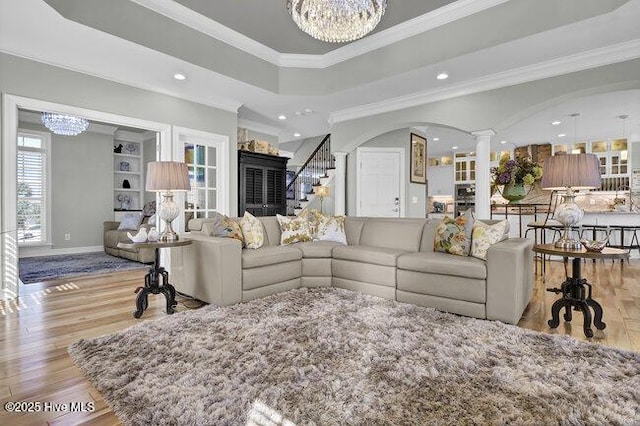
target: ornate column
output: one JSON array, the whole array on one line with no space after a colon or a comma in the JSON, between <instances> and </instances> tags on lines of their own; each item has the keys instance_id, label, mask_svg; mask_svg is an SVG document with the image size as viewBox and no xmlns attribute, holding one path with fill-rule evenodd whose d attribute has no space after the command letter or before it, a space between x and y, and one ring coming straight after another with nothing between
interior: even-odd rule
<instances>
[{"instance_id":1,"label":"ornate column","mask_svg":"<svg viewBox=\"0 0 640 426\"><path fill-rule=\"evenodd\" d=\"M490 147L491 137L496 134L492 129L477 131L472 133L476 138L476 173L475 196L475 214L477 219L489 219L490 215L490 199L491 195L490 188Z\"/></svg>"},{"instance_id":2,"label":"ornate column","mask_svg":"<svg viewBox=\"0 0 640 426\"><path fill-rule=\"evenodd\" d=\"M335 193L334 197L334 215L346 215L346 182L347 160L347 152L334 152L333 154L335 158L335 174L334 189Z\"/></svg>"}]
</instances>

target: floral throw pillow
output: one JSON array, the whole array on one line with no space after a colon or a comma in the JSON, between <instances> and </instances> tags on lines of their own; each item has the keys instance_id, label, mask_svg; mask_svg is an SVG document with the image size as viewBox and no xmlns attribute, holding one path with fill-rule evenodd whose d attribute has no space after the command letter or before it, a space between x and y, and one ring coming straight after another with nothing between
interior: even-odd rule
<instances>
[{"instance_id":1,"label":"floral throw pillow","mask_svg":"<svg viewBox=\"0 0 640 426\"><path fill-rule=\"evenodd\" d=\"M486 261L487 251L491 246L507 238L509 231L509 223L506 219L492 225L487 224L481 221L475 221L473 225L471 251L472 256Z\"/></svg>"},{"instance_id":2,"label":"floral throw pillow","mask_svg":"<svg viewBox=\"0 0 640 426\"><path fill-rule=\"evenodd\" d=\"M471 211L468 210L464 215L456 217L455 219L448 217L443 218L436 231L434 242L434 251L439 252L444 252L456 255L464 256L468 256L470 252L471 238L473 226L473 217Z\"/></svg>"},{"instance_id":3,"label":"floral throw pillow","mask_svg":"<svg viewBox=\"0 0 640 426\"><path fill-rule=\"evenodd\" d=\"M276 215L278 221L281 229L281 236L280 245L286 245L298 242L312 241L312 235L309 223L305 217L298 217L292 218L280 215Z\"/></svg>"},{"instance_id":4,"label":"floral throw pillow","mask_svg":"<svg viewBox=\"0 0 640 426\"><path fill-rule=\"evenodd\" d=\"M321 215L317 219L317 223L315 227L316 231L315 232L314 240L323 241L332 241L347 245L347 242L344 223L345 223L345 216L325 216Z\"/></svg>"},{"instance_id":5,"label":"floral throw pillow","mask_svg":"<svg viewBox=\"0 0 640 426\"><path fill-rule=\"evenodd\" d=\"M254 216L246 211L240 222L240 226L241 228L245 246L252 249L258 249L264 245L264 231L262 223Z\"/></svg>"},{"instance_id":6,"label":"floral throw pillow","mask_svg":"<svg viewBox=\"0 0 640 426\"><path fill-rule=\"evenodd\" d=\"M242 230L239 224L226 216L218 213L215 217L212 223L213 236L220 237L234 238L242 242L244 241Z\"/></svg>"}]
</instances>

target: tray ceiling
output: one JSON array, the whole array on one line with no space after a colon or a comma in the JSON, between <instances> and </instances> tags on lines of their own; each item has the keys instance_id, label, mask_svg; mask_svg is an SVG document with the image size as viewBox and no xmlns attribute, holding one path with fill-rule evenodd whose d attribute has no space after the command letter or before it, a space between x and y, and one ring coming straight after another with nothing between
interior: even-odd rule
<instances>
[{"instance_id":1,"label":"tray ceiling","mask_svg":"<svg viewBox=\"0 0 640 426\"><path fill-rule=\"evenodd\" d=\"M194 11L234 30L281 53L304 54L323 54L340 47L348 43L328 43L316 40L299 30L291 18L286 7L286 0L271 1L259 0L173 0ZM389 0L387 10L380 23L373 33L386 29L451 3L454 0Z\"/></svg>"}]
</instances>

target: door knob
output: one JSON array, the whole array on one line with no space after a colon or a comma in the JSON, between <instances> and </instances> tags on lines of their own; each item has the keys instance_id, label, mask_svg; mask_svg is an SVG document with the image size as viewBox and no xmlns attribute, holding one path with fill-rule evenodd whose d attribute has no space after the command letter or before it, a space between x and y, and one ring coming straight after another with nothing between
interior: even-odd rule
<instances>
[{"instance_id":1,"label":"door knob","mask_svg":"<svg viewBox=\"0 0 640 426\"><path fill-rule=\"evenodd\" d=\"M394 203L396 206L399 205L399 197L395 197L394 202Z\"/></svg>"}]
</instances>

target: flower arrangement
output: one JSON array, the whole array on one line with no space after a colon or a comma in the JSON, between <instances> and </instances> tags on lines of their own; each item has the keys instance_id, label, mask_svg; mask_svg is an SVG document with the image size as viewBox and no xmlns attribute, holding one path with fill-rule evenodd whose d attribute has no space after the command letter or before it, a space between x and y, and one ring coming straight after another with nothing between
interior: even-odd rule
<instances>
[{"instance_id":1,"label":"flower arrangement","mask_svg":"<svg viewBox=\"0 0 640 426\"><path fill-rule=\"evenodd\" d=\"M543 173L542 168L539 164L535 163L529 158L523 158L517 157L511 160L509 154L504 154L500 160L499 166L491 169L492 176L494 185L521 184L532 185L537 181L541 179Z\"/></svg>"}]
</instances>

